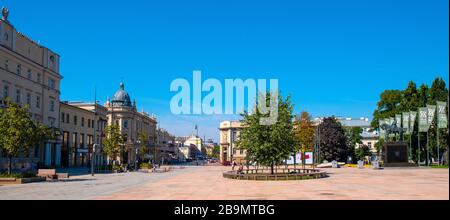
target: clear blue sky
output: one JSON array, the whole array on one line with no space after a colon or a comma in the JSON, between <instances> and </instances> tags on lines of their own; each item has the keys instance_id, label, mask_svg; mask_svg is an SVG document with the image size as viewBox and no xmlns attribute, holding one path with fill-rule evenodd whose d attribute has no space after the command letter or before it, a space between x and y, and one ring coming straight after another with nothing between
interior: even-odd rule
<instances>
[{"instance_id":1,"label":"clear blue sky","mask_svg":"<svg viewBox=\"0 0 450 220\"><path fill-rule=\"evenodd\" d=\"M107 96L112 97L122 79L131 96L137 100L139 108L159 115L161 126L178 135L186 135L193 132L195 123L199 124L200 134L218 140L218 122L230 116L201 117L175 117L170 114L169 101L174 94L169 91L170 82L177 78L191 79L193 70L202 70L204 78L214 77L223 80L227 78L278 78L283 95L291 94L297 111L307 110L315 116L334 115L349 117L371 117L381 91L388 89L403 89L409 80L414 80L417 84L430 83L437 76L441 76L448 84L449 62L448 0L352 0L340 0L271 1L255 0L250 1L230 0L215 1L207 0L159 0L155 1L141 0L82 0L72 1L50 0L31 1L27 0L7 0L0 3L10 8L10 20L18 30L57 52L62 56L61 70L64 77L62 84L62 100L92 101L94 86L98 88L98 96L104 102Z\"/></svg>"}]
</instances>

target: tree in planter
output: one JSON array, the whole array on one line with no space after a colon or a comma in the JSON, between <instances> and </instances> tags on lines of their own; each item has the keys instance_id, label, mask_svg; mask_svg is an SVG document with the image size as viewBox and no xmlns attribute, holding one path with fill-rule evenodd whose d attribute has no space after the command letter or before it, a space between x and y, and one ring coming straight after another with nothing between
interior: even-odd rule
<instances>
[{"instance_id":1,"label":"tree in planter","mask_svg":"<svg viewBox=\"0 0 450 220\"><path fill-rule=\"evenodd\" d=\"M330 117L324 119L320 126L320 130L321 138L320 143L321 151L320 149L321 154L321 158L324 158L325 160L332 161L332 160L341 161L345 160L349 154L350 150L348 146L347 147L347 142L344 130L340 123L334 117Z\"/></svg>"},{"instance_id":2,"label":"tree in planter","mask_svg":"<svg viewBox=\"0 0 450 220\"><path fill-rule=\"evenodd\" d=\"M124 138L122 134L120 132L119 126L117 125L110 125L106 127L105 132L106 137L103 140L103 149L106 155L112 160L114 166L116 163L117 157L120 156L122 149L123 144L124 146Z\"/></svg>"},{"instance_id":3,"label":"tree in planter","mask_svg":"<svg viewBox=\"0 0 450 220\"><path fill-rule=\"evenodd\" d=\"M272 175L274 172L274 166L283 162L294 150L295 141L293 137L293 127L292 123L293 115L293 108L289 96L284 100L277 93L273 94L267 91L266 95L258 94L258 100L251 114L247 112L243 113L242 125L243 125L237 145L246 151L250 158L251 158L260 165L270 166ZM265 125L261 121L262 118L267 118L270 114L263 114L257 106L260 102L271 106L278 105L278 118L275 124Z\"/></svg>"},{"instance_id":4,"label":"tree in planter","mask_svg":"<svg viewBox=\"0 0 450 220\"><path fill-rule=\"evenodd\" d=\"M311 151L313 145L315 133L315 129L309 113L307 112L301 112L300 117L295 118L293 129L294 137L296 142L295 147L295 154L296 154L301 151L303 160L302 162L304 168L305 164L305 152L307 151ZM294 157L294 168L296 168L296 157Z\"/></svg>"},{"instance_id":5,"label":"tree in planter","mask_svg":"<svg viewBox=\"0 0 450 220\"><path fill-rule=\"evenodd\" d=\"M0 109L0 150L7 155L8 161L8 174L11 175L12 171L12 158L18 156L22 153L26 153L31 147L41 144L44 140L53 139L57 137L51 128L36 121L32 120L28 106L22 107L15 103L10 102L6 101L8 107L4 109Z\"/></svg>"}]
</instances>

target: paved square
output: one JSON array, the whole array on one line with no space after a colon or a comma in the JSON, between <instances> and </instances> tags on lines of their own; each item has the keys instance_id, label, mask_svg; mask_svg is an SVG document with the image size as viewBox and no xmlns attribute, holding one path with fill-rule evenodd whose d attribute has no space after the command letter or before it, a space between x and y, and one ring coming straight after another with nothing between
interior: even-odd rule
<instances>
[{"instance_id":1,"label":"paved square","mask_svg":"<svg viewBox=\"0 0 450 220\"><path fill-rule=\"evenodd\" d=\"M381 170L347 168L335 169L324 169L331 174L329 178L315 180L293 181L261 182L224 179L222 173L231 168L216 166L206 166L204 167L190 167L173 171L168 173L156 174L131 173L125 174L115 174L77 177L69 182L44 183L10 186L0 186L0 199L71 199L124 200L269 200L306 200L310 199L319 200L331 200L335 199L352 200L401 200L430 199L449 200L449 169L409 168L393 168Z\"/></svg>"}]
</instances>

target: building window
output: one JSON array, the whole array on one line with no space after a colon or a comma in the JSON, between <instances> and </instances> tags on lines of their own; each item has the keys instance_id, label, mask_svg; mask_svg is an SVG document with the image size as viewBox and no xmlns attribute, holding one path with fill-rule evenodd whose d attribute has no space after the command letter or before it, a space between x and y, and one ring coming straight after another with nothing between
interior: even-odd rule
<instances>
[{"instance_id":1,"label":"building window","mask_svg":"<svg viewBox=\"0 0 450 220\"><path fill-rule=\"evenodd\" d=\"M85 135L81 133L80 134L80 148L84 148L85 144Z\"/></svg>"},{"instance_id":2,"label":"building window","mask_svg":"<svg viewBox=\"0 0 450 220\"><path fill-rule=\"evenodd\" d=\"M54 79L49 79L48 84L49 87L53 89L55 89L56 85L56 83Z\"/></svg>"},{"instance_id":3,"label":"building window","mask_svg":"<svg viewBox=\"0 0 450 220\"><path fill-rule=\"evenodd\" d=\"M75 116L73 117L74 123L74 125L77 125L77 116Z\"/></svg>"},{"instance_id":4,"label":"building window","mask_svg":"<svg viewBox=\"0 0 450 220\"><path fill-rule=\"evenodd\" d=\"M5 69L8 70L9 70L9 60L6 60L5 63Z\"/></svg>"},{"instance_id":5,"label":"building window","mask_svg":"<svg viewBox=\"0 0 450 220\"><path fill-rule=\"evenodd\" d=\"M39 72L37 75L37 82L40 83L41 81L41 75Z\"/></svg>"},{"instance_id":6,"label":"building window","mask_svg":"<svg viewBox=\"0 0 450 220\"><path fill-rule=\"evenodd\" d=\"M62 111L61 116L61 122L64 123L65 121L65 115Z\"/></svg>"},{"instance_id":7,"label":"building window","mask_svg":"<svg viewBox=\"0 0 450 220\"><path fill-rule=\"evenodd\" d=\"M91 125L91 121L92 120L88 119L88 126L90 129Z\"/></svg>"},{"instance_id":8,"label":"building window","mask_svg":"<svg viewBox=\"0 0 450 220\"><path fill-rule=\"evenodd\" d=\"M236 131L232 131L232 138L231 142L234 142L232 143L236 142L237 138L237 132Z\"/></svg>"},{"instance_id":9,"label":"building window","mask_svg":"<svg viewBox=\"0 0 450 220\"><path fill-rule=\"evenodd\" d=\"M124 122L124 128L128 128L128 121L126 119Z\"/></svg>"},{"instance_id":10,"label":"building window","mask_svg":"<svg viewBox=\"0 0 450 220\"><path fill-rule=\"evenodd\" d=\"M73 133L72 136L72 140L73 148L75 148L75 150L78 146L77 145L77 140L78 142L77 137L77 133Z\"/></svg>"},{"instance_id":11,"label":"building window","mask_svg":"<svg viewBox=\"0 0 450 220\"><path fill-rule=\"evenodd\" d=\"M54 100L50 100L50 110L49 108L50 112L54 112L55 102Z\"/></svg>"},{"instance_id":12,"label":"building window","mask_svg":"<svg viewBox=\"0 0 450 220\"><path fill-rule=\"evenodd\" d=\"M5 98L6 99L9 95L9 86L8 85L4 85L3 94L3 98Z\"/></svg>"},{"instance_id":13,"label":"building window","mask_svg":"<svg viewBox=\"0 0 450 220\"><path fill-rule=\"evenodd\" d=\"M244 154L244 150L242 148L240 151L241 156L242 155Z\"/></svg>"},{"instance_id":14,"label":"building window","mask_svg":"<svg viewBox=\"0 0 450 220\"><path fill-rule=\"evenodd\" d=\"M31 106L31 94L29 93L27 93L26 104L29 106Z\"/></svg>"},{"instance_id":15,"label":"building window","mask_svg":"<svg viewBox=\"0 0 450 220\"><path fill-rule=\"evenodd\" d=\"M48 117L50 118L48 119L50 124L50 127L54 127L54 123L55 119L53 118Z\"/></svg>"},{"instance_id":16,"label":"building window","mask_svg":"<svg viewBox=\"0 0 450 220\"><path fill-rule=\"evenodd\" d=\"M31 69L28 69L27 74L27 78L31 80L32 76L32 72Z\"/></svg>"},{"instance_id":17,"label":"building window","mask_svg":"<svg viewBox=\"0 0 450 220\"><path fill-rule=\"evenodd\" d=\"M66 123L68 123L69 125L70 121L70 115L68 114L66 114Z\"/></svg>"},{"instance_id":18,"label":"building window","mask_svg":"<svg viewBox=\"0 0 450 220\"><path fill-rule=\"evenodd\" d=\"M22 90L18 89L16 91L16 103L20 104L21 102L21 91Z\"/></svg>"},{"instance_id":19,"label":"building window","mask_svg":"<svg viewBox=\"0 0 450 220\"><path fill-rule=\"evenodd\" d=\"M372 142L368 142L368 146L370 150L372 147Z\"/></svg>"},{"instance_id":20,"label":"building window","mask_svg":"<svg viewBox=\"0 0 450 220\"><path fill-rule=\"evenodd\" d=\"M81 120L81 126L84 127L84 117L82 117Z\"/></svg>"},{"instance_id":21,"label":"building window","mask_svg":"<svg viewBox=\"0 0 450 220\"><path fill-rule=\"evenodd\" d=\"M38 108L40 108L40 103L41 101L40 96L37 96L36 99L36 108L40 109Z\"/></svg>"},{"instance_id":22,"label":"building window","mask_svg":"<svg viewBox=\"0 0 450 220\"><path fill-rule=\"evenodd\" d=\"M16 73L19 75L21 75L21 71L22 67L21 69L21 64L18 64L17 66Z\"/></svg>"}]
</instances>

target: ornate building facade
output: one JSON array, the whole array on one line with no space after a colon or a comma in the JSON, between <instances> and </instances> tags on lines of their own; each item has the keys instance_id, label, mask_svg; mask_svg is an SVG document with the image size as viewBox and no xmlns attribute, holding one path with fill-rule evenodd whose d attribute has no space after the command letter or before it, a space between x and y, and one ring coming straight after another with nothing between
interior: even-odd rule
<instances>
[{"instance_id":1,"label":"ornate building facade","mask_svg":"<svg viewBox=\"0 0 450 220\"><path fill-rule=\"evenodd\" d=\"M224 121L220 123L220 157L219 159L221 164L230 163L234 161L238 163L245 163L246 154L245 150L239 149L236 143L243 125L238 121Z\"/></svg>"},{"instance_id":2,"label":"ornate building facade","mask_svg":"<svg viewBox=\"0 0 450 220\"><path fill-rule=\"evenodd\" d=\"M124 83L120 83L119 88L110 101L109 97L105 105L107 112L107 121L108 125L117 125L122 133L125 137L125 145L122 151L122 155L118 158L121 163L128 164L134 163L137 158L136 150L139 149L140 145L139 134L144 133L148 138L148 144L149 148L154 147L157 140L156 132L157 130L157 126L156 117L150 115L146 112L137 112L136 101L131 102L130 96L127 91L126 92Z\"/></svg>"},{"instance_id":3,"label":"ornate building facade","mask_svg":"<svg viewBox=\"0 0 450 220\"><path fill-rule=\"evenodd\" d=\"M17 31L16 29L8 19L9 13L8 9L3 8L0 24L0 108L6 108L5 101L7 99L23 106L28 105L32 115L33 119L45 124L55 129L59 128L59 122L60 82L63 78L60 72L60 56L51 50L37 43L23 34ZM14 159L15 168L19 168L34 163L38 163L42 166L59 166L61 162L61 139L55 140L47 140L43 146L37 146L26 156ZM0 169L3 162L1 151L0 153Z\"/></svg>"}]
</instances>

